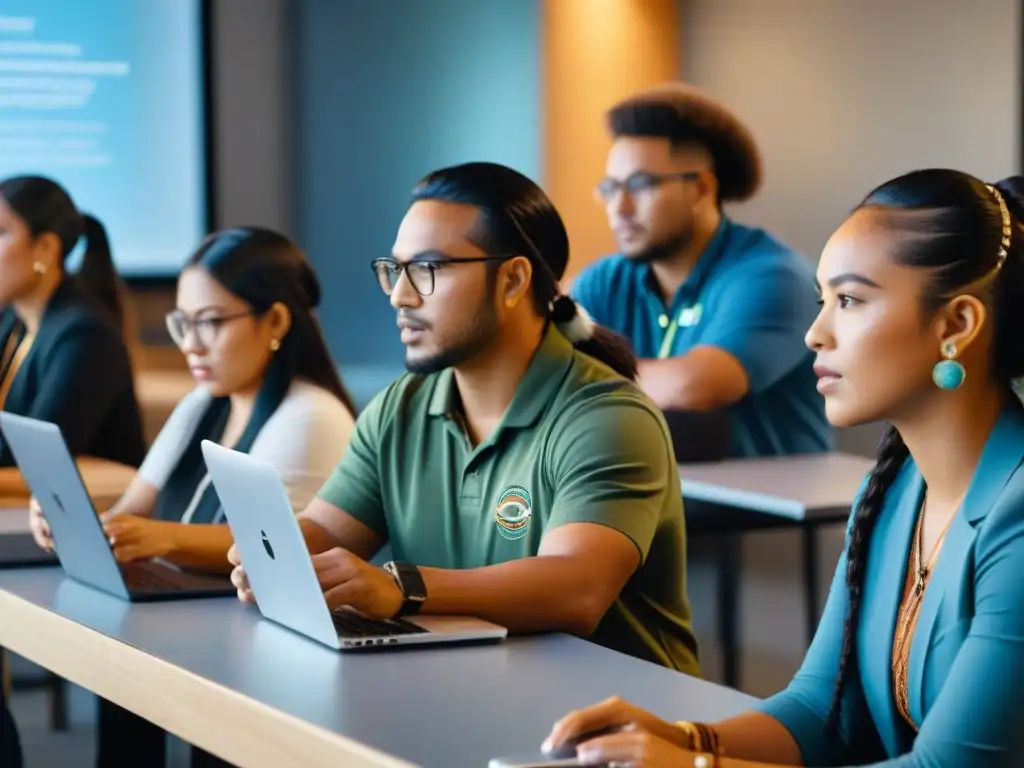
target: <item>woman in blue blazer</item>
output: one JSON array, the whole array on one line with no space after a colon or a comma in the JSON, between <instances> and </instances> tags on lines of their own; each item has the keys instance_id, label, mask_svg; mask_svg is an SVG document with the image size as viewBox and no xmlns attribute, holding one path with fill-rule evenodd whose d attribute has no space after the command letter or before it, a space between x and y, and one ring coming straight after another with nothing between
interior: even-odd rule
<instances>
[{"instance_id":1,"label":"woman in blue blazer","mask_svg":"<svg viewBox=\"0 0 1024 768\"><path fill-rule=\"evenodd\" d=\"M846 543L818 631L801 669L787 688L746 714L715 724L665 722L616 698L571 714L557 722L544 747L579 741L577 752L584 760L649 768L862 765L934 768L997 768L1024 763L1024 410L1011 385L1024 374L1024 205L1019 177L990 186L968 175L945 169L907 173L874 190L829 240L817 269L823 308L807 335L830 421L838 426L888 421L875 466L863 484L850 519ZM598 728L629 726L601 736L584 736Z\"/></svg>"}]
</instances>

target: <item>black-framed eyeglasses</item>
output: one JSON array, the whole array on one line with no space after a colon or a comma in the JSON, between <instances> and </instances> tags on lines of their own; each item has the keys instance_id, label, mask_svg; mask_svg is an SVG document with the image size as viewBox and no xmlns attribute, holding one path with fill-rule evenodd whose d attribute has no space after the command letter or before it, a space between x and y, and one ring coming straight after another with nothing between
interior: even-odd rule
<instances>
[{"instance_id":1,"label":"black-framed eyeglasses","mask_svg":"<svg viewBox=\"0 0 1024 768\"><path fill-rule=\"evenodd\" d=\"M185 346L189 333L194 333L196 339L203 348L208 348L215 344L221 327L227 322L246 317L256 316L260 314L253 310L226 315L192 318L180 310L174 310L167 314L165 320L168 332L173 342L180 347Z\"/></svg>"},{"instance_id":2,"label":"black-framed eyeglasses","mask_svg":"<svg viewBox=\"0 0 1024 768\"><path fill-rule=\"evenodd\" d=\"M421 296L431 295L435 287L435 277L437 270L446 265L453 265L499 261L504 261L514 257L514 255L491 255L480 257L456 258L438 254L421 254L412 260L404 262L388 257L374 259L370 264L384 293L390 297L404 272L413 288Z\"/></svg>"},{"instance_id":3,"label":"black-framed eyeglasses","mask_svg":"<svg viewBox=\"0 0 1024 768\"><path fill-rule=\"evenodd\" d=\"M699 179L701 171L689 171L678 173L635 172L623 180L608 178L603 179L596 187L595 194L603 201L607 202L623 191L632 194L639 193L653 189L669 181L693 181Z\"/></svg>"}]
</instances>

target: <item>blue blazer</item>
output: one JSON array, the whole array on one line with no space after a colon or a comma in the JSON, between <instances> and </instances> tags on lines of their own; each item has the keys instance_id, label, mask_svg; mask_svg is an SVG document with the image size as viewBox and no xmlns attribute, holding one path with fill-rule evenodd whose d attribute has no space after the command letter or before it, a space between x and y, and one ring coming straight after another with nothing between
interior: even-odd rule
<instances>
[{"instance_id":1,"label":"blue blazer","mask_svg":"<svg viewBox=\"0 0 1024 768\"><path fill-rule=\"evenodd\" d=\"M1024 409L1015 401L1001 415L989 437L960 511L955 515L927 586L911 647L909 665L909 709L919 731L917 735L901 718L894 703L891 667L893 637L911 541L924 488L923 480L912 459L908 459L887 494L869 545L857 638L857 670L847 690L841 729L843 743L829 743L825 728L838 669L847 603L845 555L840 559L817 634L799 671L788 688L757 707L781 722L795 737L806 766L873 764L911 768L994 768L1024 764L1024 470Z\"/></svg>"}]
</instances>

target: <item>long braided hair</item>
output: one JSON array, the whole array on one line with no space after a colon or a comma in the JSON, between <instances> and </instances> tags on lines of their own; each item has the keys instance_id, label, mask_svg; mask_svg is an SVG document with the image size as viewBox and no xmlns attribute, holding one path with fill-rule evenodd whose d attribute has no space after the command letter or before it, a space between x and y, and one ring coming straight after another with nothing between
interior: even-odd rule
<instances>
[{"instance_id":1,"label":"long braided hair","mask_svg":"<svg viewBox=\"0 0 1024 768\"><path fill-rule=\"evenodd\" d=\"M1024 374L1024 315L1024 195L1024 179L1014 176L991 187L966 173L939 169L912 172L890 181L873 190L857 208L874 211L894 239L893 257L900 265L930 270L923 301L926 317L969 286L982 286L994 324L991 368L994 376L1008 385ZM828 725L829 732L839 737L844 692L856 669L856 643L863 587L871 536L888 492L910 452L898 431L889 425L878 447L876 463L867 479L852 518L847 539L845 582L849 594L841 652ZM1010 236L1003 236L1003 211L1010 213Z\"/></svg>"}]
</instances>

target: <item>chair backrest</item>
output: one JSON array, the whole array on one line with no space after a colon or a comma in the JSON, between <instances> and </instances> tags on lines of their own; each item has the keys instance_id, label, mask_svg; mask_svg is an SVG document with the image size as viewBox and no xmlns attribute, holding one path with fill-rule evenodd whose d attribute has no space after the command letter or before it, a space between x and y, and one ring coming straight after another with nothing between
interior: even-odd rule
<instances>
[{"instance_id":1,"label":"chair backrest","mask_svg":"<svg viewBox=\"0 0 1024 768\"><path fill-rule=\"evenodd\" d=\"M676 410L663 412L669 429L677 462L681 464L719 461L729 458L731 442L731 431L727 413L723 410L705 412Z\"/></svg>"}]
</instances>

